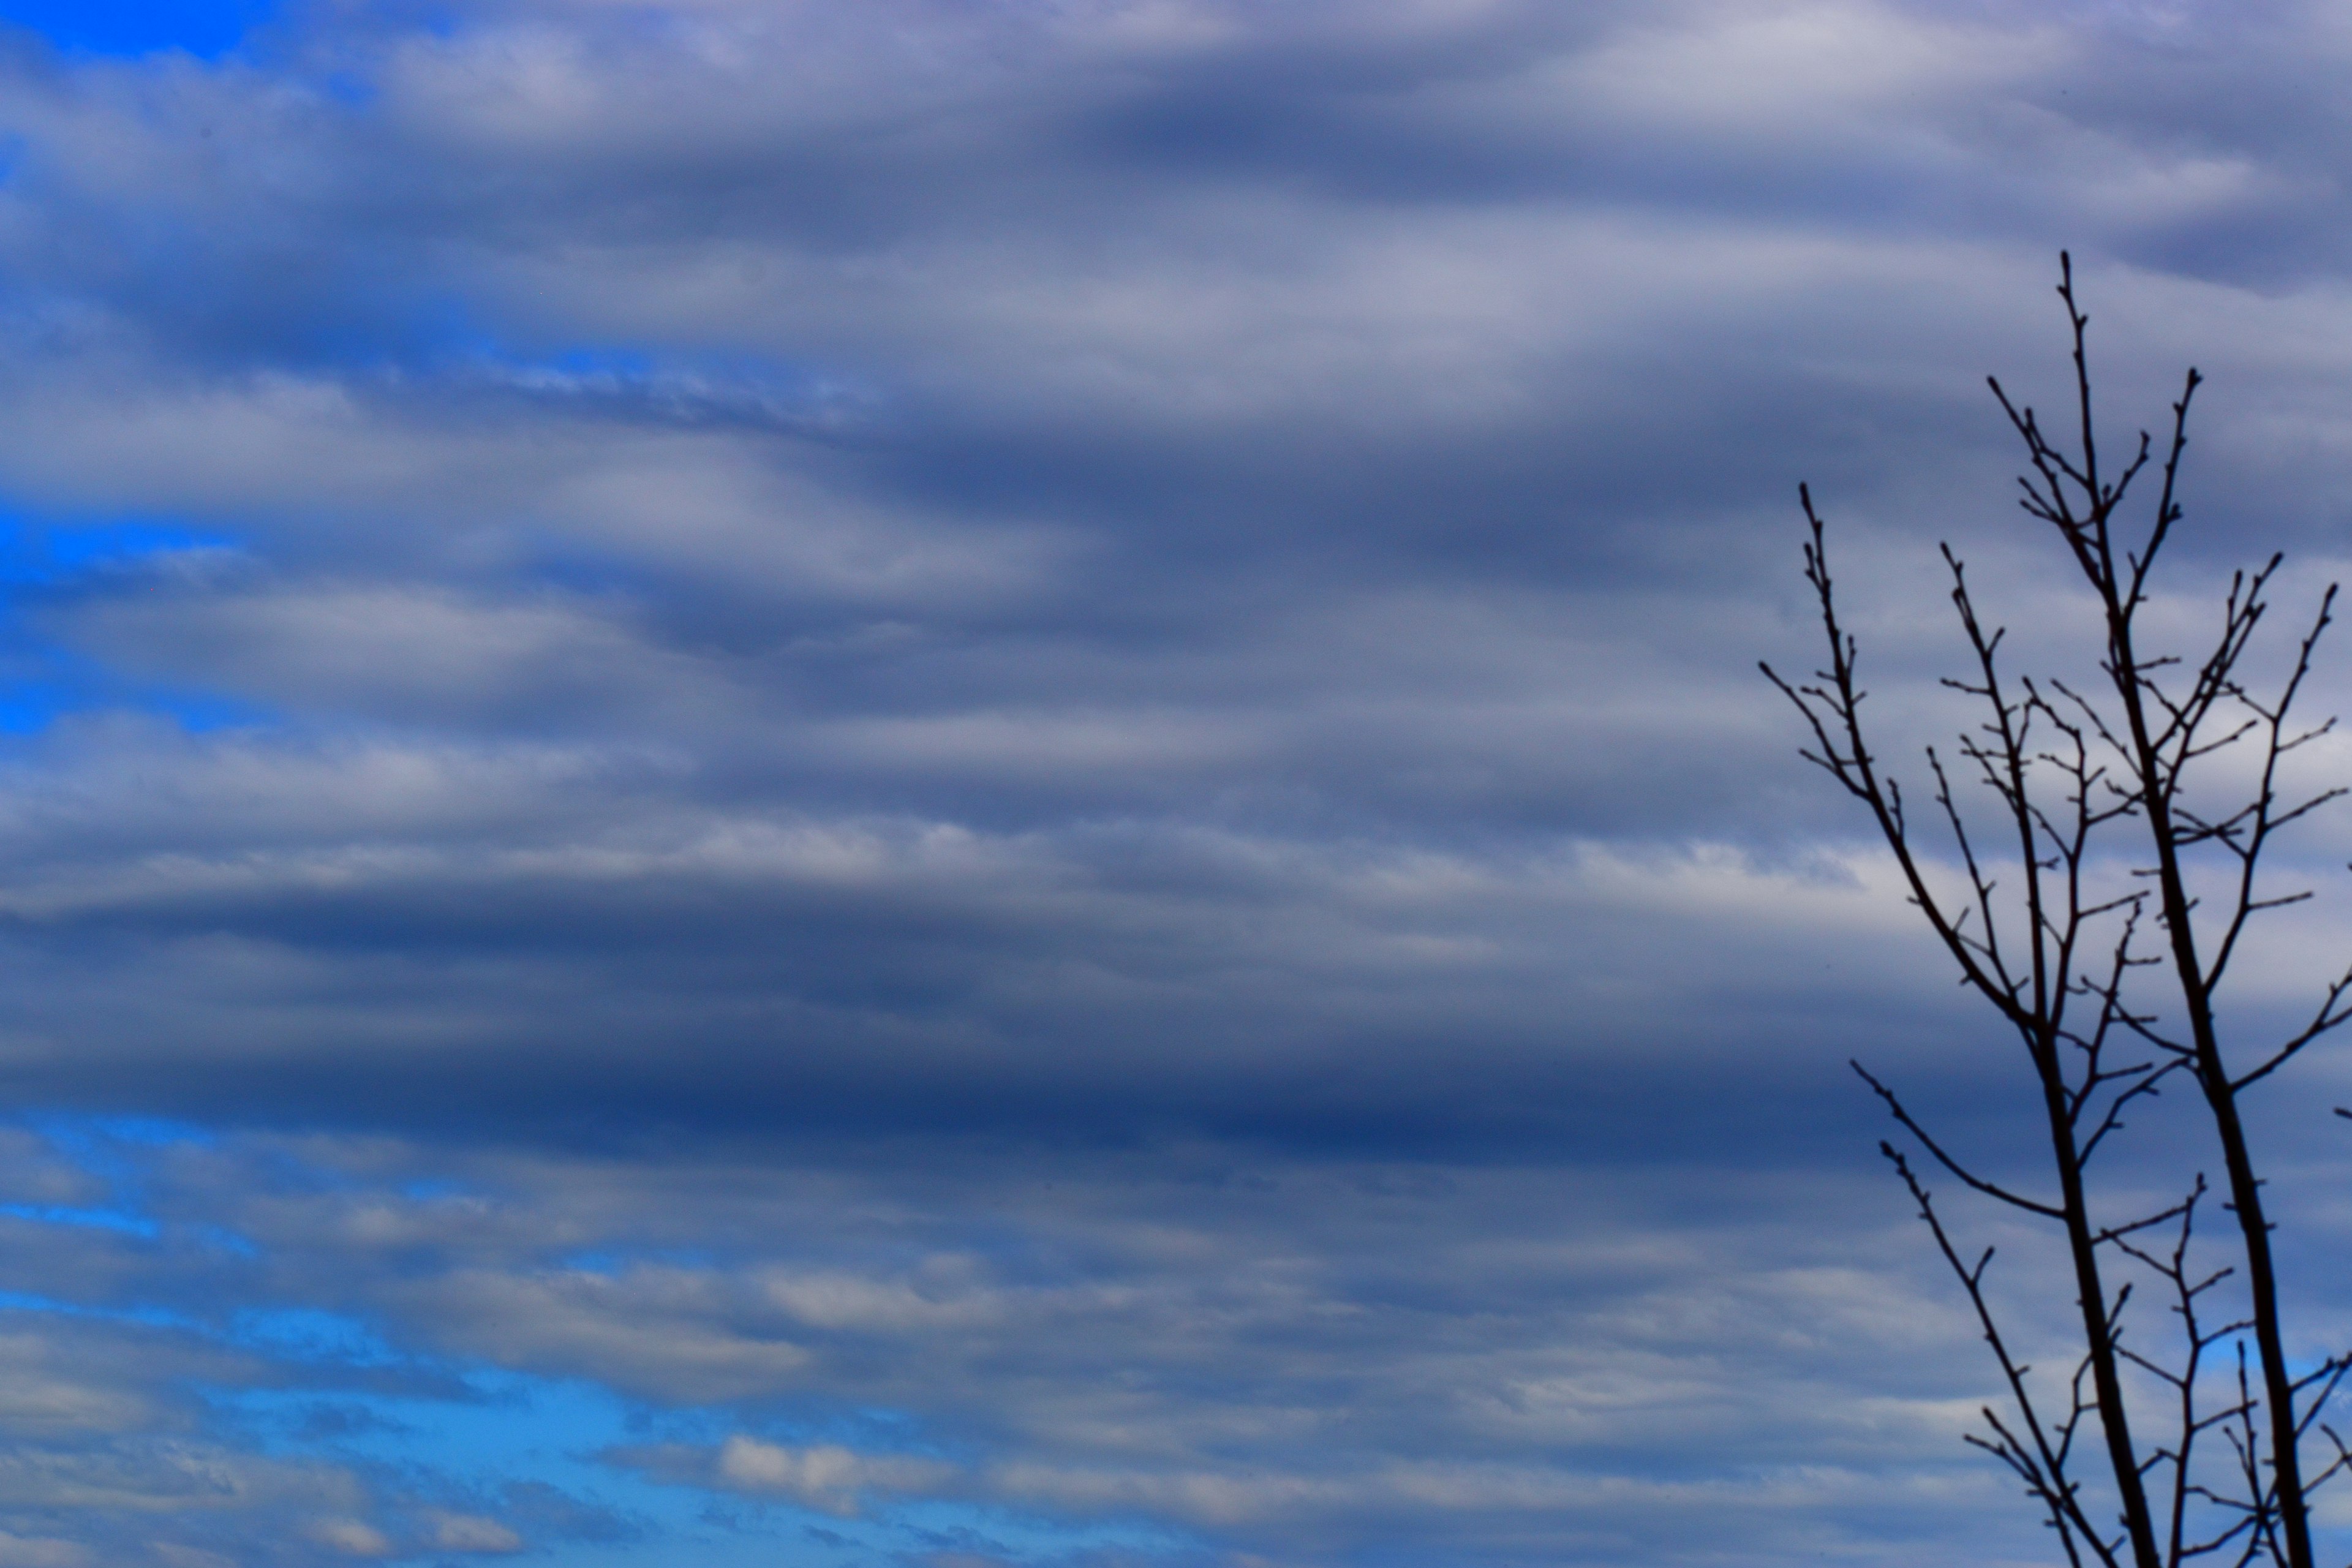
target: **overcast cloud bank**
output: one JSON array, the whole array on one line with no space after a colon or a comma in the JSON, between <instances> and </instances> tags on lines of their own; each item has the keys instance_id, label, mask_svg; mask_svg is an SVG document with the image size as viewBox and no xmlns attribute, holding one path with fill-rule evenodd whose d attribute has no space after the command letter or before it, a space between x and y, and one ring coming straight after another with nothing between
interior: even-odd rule
<instances>
[{"instance_id":1,"label":"overcast cloud bank","mask_svg":"<svg viewBox=\"0 0 2352 1568\"><path fill-rule=\"evenodd\" d=\"M18 1108L0 1200L0 1568L413 1562L1196 1565L2039 1562L2045 1542L1958 1435L1990 1388L1964 1319L1871 1151L1880 1128L1842 1064L1864 1053L1999 1156L2008 1063L1908 921L1889 869L1803 765L1754 659L1810 660L1792 498L1804 477L1825 502L1893 739L1948 729L1936 540L1954 537L2028 657L2064 658L2069 597L2007 505L2012 458L1984 374L2047 402L2063 387L2053 253L2077 256L2113 422L2153 421L2189 362L2205 370L2173 626L2242 557L2290 549L2289 607L2343 568L2352 363L2344 20L2322 5L1231 4L318 3L223 37L10 33L0 48L0 1082ZM2352 1238L2338 1057L2277 1113L2289 1245L2318 1258ZM2288 1007L2352 938L2341 886L2279 925L2246 1005ZM2294 1320L2315 1351L2352 1313L2325 1273ZM2352 859L2352 816L2293 846L2315 879Z\"/></svg>"}]
</instances>

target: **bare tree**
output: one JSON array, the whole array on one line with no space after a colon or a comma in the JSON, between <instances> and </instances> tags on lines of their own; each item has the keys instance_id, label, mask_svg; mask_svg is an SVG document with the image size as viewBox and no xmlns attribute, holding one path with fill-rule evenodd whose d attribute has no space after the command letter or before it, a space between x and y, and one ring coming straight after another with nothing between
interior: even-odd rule
<instances>
[{"instance_id":1,"label":"bare tree","mask_svg":"<svg viewBox=\"0 0 2352 1568\"><path fill-rule=\"evenodd\" d=\"M2271 1229L2241 1100L2352 1014L2352 969L2325 987L2305 1024L2253 1049L2224 1037L2215 1002L2257 916L2310 895L2271 892L2258 873L2277 833L2345 791L2284 795L2283 763L2334 722L2300 727L2291 715L2332 614L2333 586L2286 655L2284 675L2260 692L2244 674L2281 558L2231 577L2214 638L2190 657L2149 651L2141 632L2151 573L2182 513L2177 492L2198 372L2189 371L2160 463L2146 431L2118 469L2101 468L2082 313L2064 255L2059 291L2072 328L2076 433L2062 444L1994 381L1990 386L2027 454L2020 505L2054 534L2095 602L2102 648L2093 679L2010 675L1950 546L1942 552L1969 658L1964 674L1943 682L1981 710L1948 760L1932 746L1925 753L1940 853L1925 849L1902 789L1867 742L1856 640L1840 622L1821 519L1804 486L1805 575L1816 598L1830 662L1805 683L1764 672L1801 712L1812 737L1804 753L1868 810L1922 913L1971 988L2017 1037L2033 1075L2054 1192L1990 1179L1929 1133L1893 1089L1853 1065L1929 1159L1972 1191L2056 1228L2072 1269L2080 1358L2054 1389L2018 1360L1985 1286L1992 1251L1965 1255L1907 1155L1882 1143L1970 1303L2007 1384L2009 1413L1986 1407L1977 1444L2007 1466L2039 1506L2070 1562L2170 1568L2201 1558L2315 1568L2308 1502L2352 1458L2322 1413L2352 1363L2338 1355L2298 1373L2284 1344ZM2200 1263L2195 1227L2209 1191L2203 1173L2183 1181L2177 1202L2108 1215L2091 1178L2128 1109L2178 1079L2193 1084L2210 1127L2235 1236L2220 1267ZM2135 1281L2154 1286L2172 1322L2171 1349L2143 1348L2126 1327ZM2145 479L2158 490L2137 527L2122 509ZM2101 1450L2112 1520L2083 1477Z\"/></svg>"}]
</instances>

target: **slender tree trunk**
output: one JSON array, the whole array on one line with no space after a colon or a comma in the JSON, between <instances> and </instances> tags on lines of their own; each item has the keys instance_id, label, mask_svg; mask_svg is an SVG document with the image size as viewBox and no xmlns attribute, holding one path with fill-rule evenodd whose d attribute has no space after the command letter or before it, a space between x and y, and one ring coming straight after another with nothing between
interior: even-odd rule
<instances>
[{"instance_id":1,"label":"slender tree trunk","mask_svg":"<svg viewBox=\"0 0 2352 1568\"><path fill-rule=\"evenodd\" d=\"M2054 1039L2034 1044L2035 1065L2042 1083L2061 1189L2063 1209L2101 1425L2136 1568L2165 1568L2159 1551L2120 1382L2117 1353L2090 1220L2074 1121Z\"/></svg>"},{"instance_id":2,"label":"slender tree trunk","mask_svg":"<svg viewBox=\"0 0 2352 1568\"><path fill-rule=\"evenodd\" d=\"M2148 827L2157 852L2160 901L2172 959L2192 1036L2197 1079L2208 1103L2224 1157L2232 1208L2241 1229L2270 1431L2280 1526L2290 1568L2315 1568L2302 1478L2294 1401L2294 1381L2284 1349L2268 1225L2230 1076L2220 1050L2211 1005L2195 941L2175 826L2142 700L2127 612L2111 585L2106 590L2114 679L2126 713Z\"/></svg>"}]
</instances>

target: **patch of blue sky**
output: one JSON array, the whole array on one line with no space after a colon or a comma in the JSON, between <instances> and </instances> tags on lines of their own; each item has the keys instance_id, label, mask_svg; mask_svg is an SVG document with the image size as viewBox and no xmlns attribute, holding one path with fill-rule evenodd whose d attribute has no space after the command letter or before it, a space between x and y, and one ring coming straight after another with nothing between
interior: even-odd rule
<instances>
[{"instance_id":1,"label":"patch of blue sky","mask_svg":"<svg viewBox=\"0 0 2352 1568\"><path fill-rule=\"evenodd\" d=\"M44 733L68 716L100 711L135 712L171 721L189 735L265 726L278 721L274 709L227 694L131 679L91 658L56 646L9 647L5 623L0 623L0 735L28 737Z\"/></svg>"},{"instance_id":2,"label":"patch of blue sky","mask_svg":"<svg viewBox=\"0 0 2352 1568\"><path fill-rule=\"evenodd\" d=\"M569 1270L608 1278L617 1277L632 1268L648 1265L692 1268L707 1268L719 1261L719 1255L707 1248L598 1248L566 1254L558 1260L558 1266Z\"/></svg>"},{"instance_id":3,"label":"patch of blue sky","mask_svg":"<svg viewBox=\"0 0 2352 1568\"><path fill-rule=\"evenodd\" d=\"M98 1307L31 1293L0 1290L0 1311L19 1311L41 1313L197 1333L208 1333L206 1326L194 1316L158 1305L141 1304L125 1307Z\"/></svg>"},{"instance_id":4,"label":"patch of blue sky","mask_svg":"<svg viewBox=\"0 0 2352 1568\"><path fill-rule=\"evenodd\" d=\"M974 1457L927 1441L923 1423L905 1411L873 1407L762 1419L715 1409L656 1409L595 1384L461 1363L404 1349L373 1323L351 1314L296 1304L247 1307L222 1320L156 1304L99 1307L26 1293L3 1293L0 1308L199 1335L301 1373L299 1389L207 1388L205 1395L231 1428L268 1453L340 1458L420 1479L453 1507L493 1510L506 1487L541 1485L626 1526L603 1539L545 1542L534 1559L572 1568L650 1568L684 1560L715 1568L771 1568L783 1553L799 1568L826 1568L905 1555L941 1540L985 1541L1017 1560L1045 1563L1091 1551L1118 1550L1142 1556L1189 1555L1190 1542L1143 1524L1064 1524L958 1501L895 1502L853 1519L652 1475L612 1458L613 1450L667 1444L714 1447L738 1430L785 1444L833 1443L970 1464ZM47 1115L23 1117L58 1153L113 1189L107 1202L79 1205L0 1205L0 1212L41 1223L89 1226L155 1241L165 1229L136 1206L145 1164L162 1152L217 1142L204 1127L166 1119ZM572 1256L569 1266L616 1272L651 1254L613 1249ZM199 1238L251 1255L251 1245L225 1232ZM289 1173L335 1185L334 1174L303 1166ZM385 1372L406 1373L397 1390L381 1384Z\"/></svg>"},{"instance_id":5,"label":"patch of blue sky","mask_svg":"<svg viewBox=\"0 0 2352 1568\"><path fill-rule=\"evenodd\" d=\"M1018 1560L1045 1562L1107 1547L1148 1553L1181 1549L1182 1543L1142 1526L1060 1525L958 1502L898 1503L855 1519L653 1476L611 1458L614 1450L672 1443L711 1448L738 1430L786 1443L825 1442L958 1458L921 1440L921 1423L900 1410L864 1409L799 1421L751 1420L715 1409L664 1410L640 1405L598 1384L454 1363L405 1351L361 1317L299 1305L244 1308L222 1321L159 1304L101 1307L26 1293L0 1293L0 1308L204 1336L303 1373L300 1389L214 1387L202 1392L229 1426L267 1453L337 1458L396 1472L455 1507L495 1510L507 1487L541 1485L624 1526L590 1539L542 1542L533 1559L572 1568L646 1568L688 1560L709 1568L771 1568L783 1553L799 1568L830 1568L905 1555L941 1538L995 1542ZM160 1151L215 1141L203 1128L165 1119L26 1117L61 1154L122 1188L136 1188L139 1166ZM94 1226L154 1240L162 1227L119 1199L109 1205L0 1205L0 1211L42 1223ZM432 1392L384 1390L373 1375L394 1370L425 1374ZM574 1263L625 1267L634 1254L583 1254Z\"/></svg>"},{"instance_id":6,"label":"patch of blue sky","mask_svg":"<svg viewBox=\"0 0 2352 1568\"><path fill-rule=\"evenodd\" d=\"M78 519L44 519L17 510L0 510L0 584L57 585L111 569L121 569L163 557L238 549L239 542L228 535L178 520L131 515Z\"/></svg>"},{"instance_id":7,"label":"patch of blue sky","mask_svg":"<svg viewBox=\"0 0 2352 1568\"><path fill-rule=\"evenodd\" d=\"M60 49L73 54L137 58L163 51L177 51L205 58L215 58L236 48L254 27L270 19L278 10L273 0L0 0L0 20L41 35Z\"/></svg>"},{"instance_id":8,"label":"patch of blue sky","mask_svg":"<svg viewBox=\"0 0 2352 1568\"><path fill-rule=\"evenodd\" d=\"M194 1124L164 1118L37 1112L17 1119L45 1140L55 1155L109 1185L109 1202L101 1205L0 1205L0 1212L41 1223L87 1226L156 1240L164 1233L162 1225L139 1206L148 1158L161 1150L216 1147L217 1135ZM173 1235L238 1258L257 1256L252 1242L215 1224L173 1225Z\"/></svg>"},{"instance_id":9,"label":"patch of blue sky","mask_svg":"<svg viewBox=\"0 0 2352 1568\"><path fill-rule=\"evenodd\" d=\"M427 1202L467 1196L469 1190L462 1184L453 1180L436 1178L411 1181L398 1188L403 1196L416 1202Z\"/></svg>"},{"instance_id":10,"label":"patch of blue sky","mask_svg":"<svg viewBox=\"0 0 2352 1568\"><path fill-rule=\"evenodd\" d=\"M213 1134L200 1127L166 1119L126 1116L89 1116L54 1112L34 1112L18 1119L46 1142L58 1157L110 1185L117 1206L123 1206L142 1185L147 1159L156 1151L183 1146L211 1147L217 1142Z\"/></svg>"},{"instance_id":11,"label":"patch of blue sky","mask_svg":"<svg viewBox=\"0 0 2352 1568\"><path fill-rule=\"evenodd\" d=\"M347 1315L307 1308L254 1308L238 1310L230 1319L225 1338L238 1346L290 1361L373 1369L414 1364L415 1359L395 1350L372 1326Z\"/></svg>"},{"instance_id":12,"label":"patch of blue sky","mask_svg":"<svg viewBox=\"0 0 2352 1568\"><path fill-rule=\"evenodd\" d=\"M141 1176L142 1152L165 1145L113 1136L104 1120L60 1114L33 1113L18 1119L42 1138L55 1154L85 1173L107 1183L120 1202L125 1191L134 1186Z\"/></svg>"},{"instance_id":13,"label":"patch of blue sky","mask_svg":"<svg viewBox=\"0 0 2352 1568\"><path fill-rule=\"evenodd\" d=\"M46 1224L76 1227L103 1229L151 1239L160 1235L160 1226L151 1217L123 1210L103 1208L14 1204L0 1204L0 1214Z\"/></svg>"},{"instance_id":14,"label":"patch of blue sky","mask_svg":"<svg viewBox=\"0 0 2352 1568\"><path fill-rule=\"evenodd\" d=\"M0 734L26 736L39 734L77 705L68 689L40 681L23 681L0 687Z\"/></svg>"},{"instance_id":15,"label":"patch of blue sky","mask_svg":"<svg viewBox=\"0 0 2352 1568\"><path fill-rule=\"evenodd\" d=\"M30 1124L53 1143L81 1148L94 1147L99 1142L147 1149L160 1149L182 1146L217 1147L218 1135L200 1125L173 1119L143 1116L97 1116L38 1114L27 1119Z\"/></svg>"},{"instance_id":16,"label":"patch of blue sky","mask_svg":"<svg viewBox=\"0 0 2352 1568\"><path fill-rule=\"evenodd\" d=\"M273 716L259 705L218 693L150 682L135 682L66 647L17 636L11 646L9 616L0 618L0 734L38 735L69 714L96 710L133 710L168 719L191 734L263 724ZM235 537L175 520L137 516L51 519L0 509L0 608L13 608L29 596L66 595L100 589L110 577L153 566L165 559L240 549Z\"/></svg>"},{"instance_id":17,"label":"patch of blue sky","mask_svg":"<svg viewBox=\"0 0 2352 1568\"><path fill-rule=\"evenodd\" d=\"M227 535L199 530L180 522L134 518L78 523L53 523L38 530L38 544L52 572L62 574L132 563L158 556L236 549L236 542Z\"/></svg>"},{"instance_id":18,"label":"patch of blue sky","mask_svg":"<svg viewBox=\"0 0 2352 1568\"><path fill-rule=\"evenodd\" d=\"M310 1372L341 1367L361 1373L395 1369L443 1371L432 1359L405 1355L390 1345L371 1326L343 1314L306 1308L247 1309L235 1312L226 1325L152 1301L124 1306L98 1306L26 1292L0 1291L0 1311L36 1312L192 1333ZM157 1228L136 1229L136 1215L131 1217L135 1233L152 1238ZM5 1205L0 1212L16 1213L22 1205ZM62 1223L90 1223L78 1215Z\"/></svg>"},{"instance_id":19,"label":"patch of blue sky","mask_svg":"<svg viewBox=\"0 0 2352 1568\"><path fill-rule=\"evenodd\" d=\"M614 1447L658 1442L715 1443L725 1430L705 1414L664 1415L648 1412L593 1384L483 1371L467 1380L479 1398L466 1401L338 1393L331 1404L360 1408L364 1418L331 1442L318 1439L310 1415L326 1402L317 1394L280 1390L215 1390L215 1405L236 1417L266 1452L289 1457L329 1456L392 1468L409 1478L445 1477L455 1495L489 1501L507 1485L539 1484L634 1527L613 1540L540 1543L536 1560L574 1568L643 1568L688 1561L712 1568L774 1568L782 1542L793 1544L793 1563L825 1568L836 1563L868 1562L885 1541L871 1527L856 1528L849 1549L803 1552L798 1518L735 1525L711 1512L711 1494L657 1483L600 1457Z\"/></svg>"},{"instance_id":20,"label":"patch of blue sky","mask_svg":"<svg viewBox=\"0 0 2352 1568\"><path fill-rule=\"evenodd\" d=\"M19 669L13 679L0 674L0 735L37 736L68 715L100 710L140 712L172 721L186 733L196 734L269 724L274 713L261 705L219 694L128 682L100 665L61 649L39 648L16 655ZM27 665L41 674L23 673Z\"/></svg>"},{"instance_id":21,"label":"patch of blue sky","mask_svg":"<svg viewBox=\"0 0 2352 1568\"><path fill-rule=\"evenodd\" d=\"M595 1384L485 1370L466 1374L474 1400L269 1389L218 1389L209 1398L268 1452L288 1457L325 1455L400 1472L446 1478L454 1492L486 1505L507 1485L539 1484L635 1526L624 1539L539 1543L533 1559L570 1568L648 1568L690 1561L701 1568L826 1568L907 1555L941 1539L992 1541L1017 1561L1047 1563L1095 1550L1184 1555L1195 1545L1161 1529L1136 1524L1058 1524L964 1503L940 1501L887 1506L854 1519L652 1477L610 1458L612 1452L669 1443L711 1447L740 1426L709 1410L660 1411L635 1404ZM331 1440L320 1440L313 1414L328 1406L362 1415Z\"/></svg>"}]
</instances>

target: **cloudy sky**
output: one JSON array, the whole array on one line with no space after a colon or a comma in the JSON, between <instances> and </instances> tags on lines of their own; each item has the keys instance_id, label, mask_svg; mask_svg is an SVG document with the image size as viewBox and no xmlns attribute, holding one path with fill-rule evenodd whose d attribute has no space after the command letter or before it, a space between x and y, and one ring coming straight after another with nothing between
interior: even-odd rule
<instances>
[{"instance_id":1,"label":"cloudy sky","mask_svg":"<svg viewBox=\"0 0 2352 1568\"><path fill-rule=\"evenodd\" d=\"M1844 1060L1865 1056L1990 1162L2030 1172L2012 1057L1964 1001L1755 663L1811 668L1795 484L1825 506L1893 752L1949 723L1937 539L1953 539L2027 657L2063 665L2076 599L2008 498L2016 459L1984 375L2047 404L2066 388L2055 254L2075 254L2112 422L2158 422L2189 363L2207 373L2163 627L2195 628L2231 563L2284 549L2284 616L2352 556L2352 12L2279 0L0 0L0 1568L275 1568L367 1560L608 1568L1400 1568L2044 1563L2053 1542L1960 1433L1995 1385L1970 1322L1874 1149L1881 1121ZM2291 1262L2298 1354L2352 1337L2351 1047L2261 1106ZM2295 1005L2352 943L2352 813L2288 847L2325 895L2277 924L2247 976L2246 1018ZM2020 1333L2063 1319L2028 1238L1963 1210L1968 1237L2009 1244ZM2317 706L2352 706L2352 647L2320 672Z\"/></svg>"}]
</instances>

